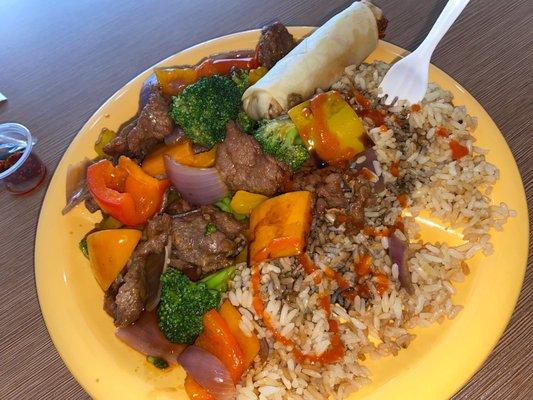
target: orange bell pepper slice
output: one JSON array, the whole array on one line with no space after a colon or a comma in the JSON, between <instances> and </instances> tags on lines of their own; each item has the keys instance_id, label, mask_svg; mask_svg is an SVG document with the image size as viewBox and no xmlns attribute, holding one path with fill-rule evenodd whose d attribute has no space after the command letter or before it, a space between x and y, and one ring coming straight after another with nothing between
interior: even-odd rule
<instances>
[{"instance_id":1,"label":"orange bell pepper slice","mask_svg":"<svg viewBox=\"0 0 533 400\"><path fill-rule=\"evenodd\" d=\"M249 70L259 68L259 63L256 57L243 58L225 59L219 59L215 60L208 58L195 67L170 67L156 68L154 71L162 92L167 95L178 95L186 86L196 82L201 77L209 77L215 75L228 75L232 68L243 69Z\"/></svg>"},{"instance_id":2,"label":"orange bell pepper slice","mask_svg":"<svg viewBox=\"0 0 533 400\"><path fill-rule=\"evenodd\" d=\"M222 304L219 312L221 316L226 322L232 334L235 338L244 355L244 369L247 370L252 365L254 360L259 353L260 349L260 343L255 332L252 332L251 336L247 336L241 329L239 325L242 317L239 311L233 306L229 300L225 300Z\"/></svg>"},{"instance_id":3,"label":"orange bell pepper slice","mask_svg":"<svg viewBox=\"0 0 533 400\"><path fill-rule=\"evenodd\" d=\"M193 150L192 143L187 139L182 139L177 144L171 145L162 145L158 147L145 158L142 165L142 170L149 175L153 177L157 177L166 174L164 159L165 154L169 156L178 163L188 166L200 168L208 168L214 166L216 155L216 147L214 147L210 150L205 152L195 154Z\"/></svg>"},{"instance_id":4,"label":"orange bell pepper slice","mask_svg":"<svg viewBox=\"0 0 533 400\"><path fill-rule=\"evenodd\" d=\"M216 400L210 393L194 380L191 376L187 375L185 381L184 387L189 399L194 400Z\"/></svg>"},{"instance_id":5,"label":"orange bell pepper slice","mask_svg":"<svg viewBox=\"0 0 533 400\"><path fill-rule=\"evenodd\" d=\"M250 236L249 255L251 264L256 264L271 259L301 254L304 249L311 224L311 211L312 197L309 191L298 191L283 194L266 200L253 209L250 219Z\"/></svg>"},{"instance_id":6,"label":"orange bell pepper slice","mask_svg":"<svg viewBox=\"0 0 533 400\"><path fill-rule=\"evenodd\" d=\"M153 69L160 87L163 93L170 96L178 94L188 85L197 81L198 75L194 68L180 67L165 67Z\"/></svg>"},{"instance_id":7,"label":"orange bell pepper slice","mask_svg":"<svg viewBox=\"0 0 533 400\"><path fill-rule=\"evenodd\" d=\"M121 155L118 165L114 166L109 160L102 160L88 167L87 172L87 185L90 192L96 202L102 210L125 225L131 226L142 225L158 211L163 201L163 195L169 184L169 180L159 180L147 175L133 160Z\"/></svg>"},{"instance_id":8,"label":"orange bell pepper slice","mask_svg":"<svg viewBox=\"0 0 533 400\"><path fill-rule=\"evenodd\" d=\"M236 340L226 322L216 310L212 309L206 313L203 317L204 330L195 341L195 345L209 352L214 355L225 365L229 372L234 383L237 383L245 370L244 359L244 355Z\"/></svg>"},{"instance_id":9,"label":"orange bell pepper slice","mask_svg":"<svg viewBox=\"0 0 533 400\"><path fill-rule=\"evenodd\" d=\"M90 265L94 275L102 290L106 291L122 270L128 261L138 243L141 238L141 231L134 229L108 229L95 232L87 236L87 246L89 254Z\"/></svg>"},{"instance_id":10,"label":"orange bell pepper slice","mask_svg":"<svg viewBox=\"0 0 533 400\"><path fill-rule=\"evenodd\" d=\"M219 314L213 309L204 316L204 331L197 339L195 344L218 357L228 369L235 383L239 380L241 376L252 364L260 349L260 343L254 332L251 336L246 336L241 330L239 326L241 315L237 309L227 300L221 305ZM213 396L190 376L187 375L185 381L185 391L191 400L214 400Z\"/></svg>"}]
</instances>

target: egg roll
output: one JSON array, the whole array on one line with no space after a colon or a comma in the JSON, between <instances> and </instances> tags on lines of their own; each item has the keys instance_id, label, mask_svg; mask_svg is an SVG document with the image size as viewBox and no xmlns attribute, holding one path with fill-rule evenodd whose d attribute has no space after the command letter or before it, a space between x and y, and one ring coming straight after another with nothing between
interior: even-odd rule
<instances>
[{"instance_id":1,"label":"egg roll","mask_svg":"<svg viewBox=\"0 0 533 400\"><path fill-rule=\"evenodd\" d=\"M295 99L306 100L319 88L326 90L341 76L347 66L361 63L377 46L379 38L382 15L381 10L368 2L362 1L354 3L343 11L333 17L309 36L305 38L258 81L244 92L242 99L244 111L253 119L272 118L286 112L289 106Z\"/></svg>"}]
</instances>

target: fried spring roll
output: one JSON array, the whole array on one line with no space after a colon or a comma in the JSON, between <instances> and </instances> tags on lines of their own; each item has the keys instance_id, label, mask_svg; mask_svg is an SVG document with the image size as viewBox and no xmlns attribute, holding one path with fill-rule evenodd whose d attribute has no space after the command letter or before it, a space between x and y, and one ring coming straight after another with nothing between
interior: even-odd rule
<instances>
[{"instance_id":1,"label":"fried spring roll","mask_svg":"<svg viewBox=\"0 0 533 400\"><path fill-rule=\"evenodd\" d=\"M341 76L347 66L361 63L376 47L386 21L383 17L381 10L368 2L363 1L354 3L349 7L332 18L310 35L304 39L288 54L282 59L262 78L255 84L246 90L242 99L244 109L251 118L258 120L264 118L272 118L286 111L295 99L306 100L319 88L326 90Z\"/></svg>"}]
</instances>

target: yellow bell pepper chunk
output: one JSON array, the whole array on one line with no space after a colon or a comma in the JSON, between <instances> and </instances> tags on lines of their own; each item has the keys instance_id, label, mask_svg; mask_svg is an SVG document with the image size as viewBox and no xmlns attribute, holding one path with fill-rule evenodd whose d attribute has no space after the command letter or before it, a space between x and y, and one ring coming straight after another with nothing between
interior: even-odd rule
<instances>
[{"instance_id":1,"label":"yellow bell pepper chunk","mask_svg":"<svg viewBox=\"0 0 533 400\"><path fill-rule=\"evenodd\" d=\"M304 249L311 224L311 209L312 197L309 191L298 191L286 193L264 201L252 211L250 219L250 242L249 246L250 262L256 264L266 260L300 254Z\"/></svg>"},{"instance_id":2,"label":"yellow bell pepper chunk","mask_svg":"<svg viewBox=\"0 0 533 400\"><path fill-rule=\"evenodd\" d=\"M94 145L94 149L98 156L105 156L105 154L103 150L106 145L116 136L115 132L109 129L105 128L103 128L100 133L98 138Z\"/></svg>"},{"instance_id":3,"label":"yellow bell pepper chunk","mask_svg":"<svg viewBox=\"0 0 533 400\"><path fill-rule=\"evenodd\" d=\"M250 70L248 78L248 82L250 86L254 84L265 75L268 71L269 70L265 67L262 66L255 69Z\"/></svg>"},{"instance_id":4,"label":"yellow bell pepper chunk","mask_svg":"<svg viewBox=\"0 0 533 400\"><path fill-rule=\"evenodd\" d=\"M133 251L137 245L141 237L141 231L134 229L110 229L94 232L87 236L87 245L91 269L96 279L102 290L106 291L127 263Z\"/></svg>"},{"instance_id":5,"label":"yellow bell pepper chunk","mask_svg":"<svg viewBox=\"0 0 533 400\"><path fill-rule=\"evenodd\" d=\"M235 193L230 203L230 207L236 212L240 214L246 215L250 215L254 208L256 207L264 201L268 199L268 197L264 195L247 192L247 191L240 190Z\"/></svg>"},{"instance_id":6,"label":"yellow bell pepper chunk","mask_svg":"<svg viewBox=\"0 0 533 400\"><path fill-rule=\"evenodd\" d=\"M164 156L166 155L170 156L173 160L181 164L193 167L202 168L212 167L215 163L216 153L216 147L214 147L210 150L205 152L195 154L193 150L191 142L187 139L183 139L179 143L172 145L160 145L147 156L144 160L142 166L143 171L153 177L158 177L166 174L166 171L164 161Z\"/></svg>"},{"instance_id":7,"label":"yellow bell pepper chunk","mask_svg":"<svg viewBox=\"0 0 533 400\"><path fill-rule=\"evenodd\" d=\"M335 90L317 95L310 100L302 103L290 109L288 114L297 127L298 131L308 150L315 151L319 158L330 164L340 164L348 162L357 154L364 150L367 138L363 123L351 106Z\"/></svg>"}]
</instances>

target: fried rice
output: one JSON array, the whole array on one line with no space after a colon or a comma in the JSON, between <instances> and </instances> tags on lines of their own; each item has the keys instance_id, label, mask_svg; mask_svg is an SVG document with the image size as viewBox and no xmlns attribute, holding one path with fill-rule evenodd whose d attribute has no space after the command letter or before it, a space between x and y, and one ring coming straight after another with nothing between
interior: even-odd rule
<instances>
[{"instance_id":1,"label":"fried rice","mask_svg":"<svg viewBox=\"0 0 533 400\"><path fill-rule=\"evenodd\" d=\"M492 187L499 177L498 169L485 160L486 150L477 147L472 134L477 124L475 117L469 116L464 106L453 106L451 93L431 83L424 100L415 106L400 102L389 108L384 126L376 127L369 121L364 121L378 159L374 169L384 183L384 189L376 194L377 200L365 210L366 226L381 229L393 225L401 215L405 235L410 239L408 265L414 290L410 293L400 286L398 265L390 260L387 249L389 244L387 238L360 232L350 235L343 226L335 223L335 210L330 210L322 217L314 219L307 252L319 270L309 275L296 259L289 257L260 264L263 301L279 332L293 341L303 353L321 354L331 345L327 313L318 305L320 293L330 293L331 315L338 323L345 352L341 359L331 364L315 365L296 362L290 347L276 341L255 312L252 303L251 272L245 263L241 264L226 296L242 315L240 326L244 332L255 332L268 348L268 355L259 356L238 387L238 399L341 399L371 381L371 373L361 363L368 357L376 358L396 355L415 338L409 331L416 326L427 326L447 318L454 318L461 310L461 305L453 304L454 282L462 282L469 273L467 261L477 253L491 254L490 229L501 230L508 217L516 215L504 204L492 204L490 197ZM377 106L378 85L390 66L386 63L377 62L347 68L344 76L331 88L339 91L353 105L355 91L362 93ZM339 294L339 283L333 279L323 279L317 284L314 276L330 268L351 283L359 280L353 265L361 254L370 254L373 272L386 276L389 283L387 290L381 290L376 275L365 282L368 293L348 299ZM462 244L454 247L444 243L426 243L420 235L417 218L421 212L462 233ZM469 150L466 156L454 160L449 144L453 139ZM402 193L406 195L401 205L399 198ZM404 236L397 229L394 234Z\"/></svg>"}]
</instances>

